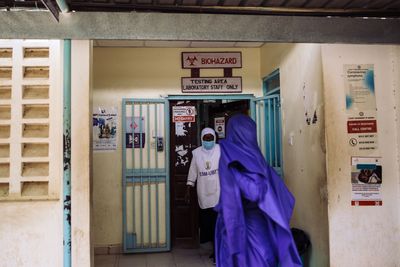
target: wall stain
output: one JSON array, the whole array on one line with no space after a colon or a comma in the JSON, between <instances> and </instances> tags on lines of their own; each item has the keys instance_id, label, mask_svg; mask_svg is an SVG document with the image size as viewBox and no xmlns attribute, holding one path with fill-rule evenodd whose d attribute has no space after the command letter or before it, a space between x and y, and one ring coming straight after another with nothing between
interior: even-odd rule
<instances>
[{"instance_id":1,"label":"wall stain","mask_svg":"<svg viewBox=\"0 0 400 267\"><path fill-rule=\"evenodd\" d=\"M312 124L316 124L317 120L318 122L317 113L315 109L312 121Z\"/></svg>"}]
</instances>

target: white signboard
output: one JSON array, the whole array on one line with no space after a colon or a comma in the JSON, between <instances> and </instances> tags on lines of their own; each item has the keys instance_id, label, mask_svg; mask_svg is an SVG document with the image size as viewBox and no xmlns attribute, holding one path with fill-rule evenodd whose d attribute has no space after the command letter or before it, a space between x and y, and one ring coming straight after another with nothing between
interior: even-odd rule
<instances>
[{"instance_id":1,"label":"white signboard","mask_svg":"<svg viewBox=\"0 0 400 267\"><path fill-rule=\"evenodd\" d=\"M172 114L173 116L173 122L195 122L195 115L196 111L194 106L173 106Z\"/></svg>"},{"instance_id":2,"label":"white signboard","mask_svg":"<svg viewBox=\"0 0 400 267\"><path fill-rule=\"evenodd\" d=\"M381 159L378 157L352 157L351 162L352 168L351 172L352 194L352 200L351 202L352 206L381 206L382 204L381 186L382 182L382 170Z\"/></svg>"},{"instance_id":3,"label":"white signboard","mask_svg":"<svg viewBox=\"0 0 400 267\"><path fill-rule=\"evenodd\" d=\"M225 117L218 117L214 119L214 127L215 131L217 134L219 138L225 138Z\"/></svg>"},{"instance_id":4,"label":"white signboard","mask_svg":"<svg viewBox=\"0 0 400 267\"><path fill-rule=\"evenodd\" d=\"M375 95L374 72L374 64L364 64L356 65L346 64L344 68L346 99L347 127L348 136L352 154L365 155L369 155L378 149L376 99Z\"/></svg>"},{"instance_id":5,"label":"white signboard","mask_svg":"<svg viewBox=\"0 0 400 267\"><path fill-rule=\"evenodd\" d=\"M182 92L185 93L242 93L242 81L241 77L206 77L198 78L182 77Z\"/></svg>"},{"instance_id":6,"label":"white signboard","mask_svg":"<svg viewBox=\"0 0 400 267\"><path fill-rule=\"evenodd\" d=\"M241 52L182 52L182 69L201 68L201 69L208 68L241 68L242 66Z\"/></svg>"}]
</instances>

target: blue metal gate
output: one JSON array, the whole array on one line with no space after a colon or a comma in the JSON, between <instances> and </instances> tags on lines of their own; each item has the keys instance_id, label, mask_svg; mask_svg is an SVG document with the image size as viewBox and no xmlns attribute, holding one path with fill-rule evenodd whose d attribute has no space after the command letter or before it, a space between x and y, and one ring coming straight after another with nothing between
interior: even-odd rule
<instances>
[{"instance_id":1,"label":"blue metal gate","mask_svg":"<svg viewBox=\"0 0 400 267\"><path fill-rule=\"evenodd\" d=\"M268 163L275 169L280 176L282 176L282 154L281 131L281 119L280 98L280 94L273 94L263 97L257 98L253 100L253 110L252 115L257 124L257 133L259 146Z\"/></svg>"},{"instance_id":2,"label":"blue metal gate","mask_svg":"<svg viewBox=\"0 0 400 267\"><path fill-rule=\"evenodd\" d=\"M170 222L169 213L170 209L169 186L169 141L168 108L167 101L163 99L123 99L122 104L123 146L122 153L123 167L122 171L123 187L123 240L125 253L153 252L170 250Z\"/></svg>"}]
</instances>

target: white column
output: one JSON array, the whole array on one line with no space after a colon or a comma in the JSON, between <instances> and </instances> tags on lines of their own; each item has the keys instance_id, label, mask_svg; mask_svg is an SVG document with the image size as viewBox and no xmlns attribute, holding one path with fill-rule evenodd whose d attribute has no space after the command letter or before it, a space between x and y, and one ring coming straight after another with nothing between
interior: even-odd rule
<instances>
[{"instance_id":1,"label":"white column","mask_svg":"<svg viewBox=\"0 0 400 267\"><path fill-rule=\"evenodd\" d=\"M80 266L84 267L93 266L93 256L91 244L91 205L92 201L91 190L91 119L92 109L91 105L92 71L92 42L88 40L72 40L71 65L72 75L71 88L71 166L72 200L71 198L72 208L72 266L76 267Z\"/></svg>"}]
</instances>

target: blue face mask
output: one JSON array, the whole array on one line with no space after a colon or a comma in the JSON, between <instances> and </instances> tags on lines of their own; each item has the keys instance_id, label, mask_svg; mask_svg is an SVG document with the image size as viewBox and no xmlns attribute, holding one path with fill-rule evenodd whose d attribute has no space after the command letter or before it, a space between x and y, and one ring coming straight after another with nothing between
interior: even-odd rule
<instances>
[{"instance_id":1,"label":"blue face mask","mask_svg":"<svg viewBox=\"0 0 400 267\"><path fill-rule=\"evenodd\" d=\"M202 141L202 147L207 150L211 150L215 145L215 141Z\"/></svg>"}]
</instances>

